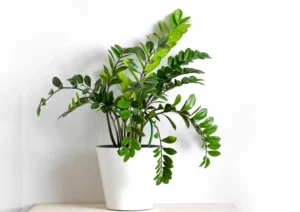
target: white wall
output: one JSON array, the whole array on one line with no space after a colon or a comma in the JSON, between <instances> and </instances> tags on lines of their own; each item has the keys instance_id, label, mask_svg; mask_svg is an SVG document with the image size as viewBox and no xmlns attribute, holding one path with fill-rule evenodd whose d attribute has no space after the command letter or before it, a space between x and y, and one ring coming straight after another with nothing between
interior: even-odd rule
<instances>
[{"instance_id":1,"label":"white wall","mask_svg":"<svg viewBox=\"0 0 300 212\"><path fill-rule=\"evenodd\" d=\"M16 212L21 210L21 132L22 119L21 110L20 76L16 71L16 63L15 59L16 55L15 37L16 33L14 26L17 19L9 14L13 7L3 7L2 1L0 3L0 27L1 25L0 34L0 78L1 82L0 97L1 97L0 104L0 211L9 212Z\"/></svg>"},{"instance_id":2,"label":"white wall","mask_svg":"<svg viewBox=\"0 0 300 212\"><path fill-rule=\"evenodd\" d=\"M155 23L177 8L182 8L185 15L192 15L192 27L173 52L189 47L207 52L212 56L213 60L196 62L194 66L205 71L206 87L190 86L184 90L179 89L170 94L170 100L179 92L186 98L193 92L197 95L199 104L209 108L210 115L214 116L219 128L218 132L222 139L222 157L213 160L210 168L206 170L198 168L203 154L199 148L198 137L190 130L184 130L184 125L177 116L172 117L178 124L180 130L176 132L179 142L175 145L179 152L175 158L174 180L167 186L157 188L156 202L171 203L234 202L242 212L263 211L298 211L296 202L300 187L298 182L299 140L297 136L299 113L299 55L300 43L298 1L240 1L236 0L218 1L152 1L148 2L136 1L29 1L9 1L3 3L1 18L5 29L1 34L1 78L4 83L4 89L1 102L10 102L1 105L1 141L0 156L1 178L5 172L5 182L1 179L0 195L9 198L0 204L0 209L20 207L20 198L12 198L21 189L21 185L11 190L6 187L21 178L20 160L15 159L22 156L22 205L26 208L33 204L50 202L82 202L91 203L104 201L95 151L95 146L109 141L106 127L103 116L85 107L65 119L57 121L57 117L65 110L72 97L72 92L59 94L44 108L40 118L36 117L36 107L41 97L46 96L51 86L51 78L55 75L65 79L76 73L98 75L101 66L106 59L106 49L111 45L116 43L122 46L133 45L144 39L146 34L152 32ZM21 82L13 84L2 78L8 76ZM163 134L168 135L173 132L171 128L163 126ZM12 121L7 131L3 126ZM22 143L22 155L17 149ZM20 138L22 130L22 142Z\"/></svg>"}]
</instances>

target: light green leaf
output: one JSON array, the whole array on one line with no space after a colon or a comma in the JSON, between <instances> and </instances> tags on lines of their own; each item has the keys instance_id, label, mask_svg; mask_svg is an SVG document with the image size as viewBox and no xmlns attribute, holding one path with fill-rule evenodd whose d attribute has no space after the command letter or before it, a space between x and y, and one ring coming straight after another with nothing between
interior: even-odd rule
<instances>
[{"instance_id":1,"label":"light green leaf","mask_svg":"<svg viewBox=\"0 0 300 212\"><path fill-rule=\"evenodd\" d=\"M188 99L183 106L181 110L182 111L187 111L191 109L195 104L196 102L196 98L194 94L190 95Z\"/></svg>"},{"instance_id":2,"label":"light green leaf","mask_svg":"<svg viewBox=\"0 0 300 212\"><path fill-rule=\"evenodd\" d=\"M167 137L163 139L162 138L162 142L169 143L167 144L171 144L175 142L176 142L177 138L174 136L169 136Z\"/></svg>"},{"instance_id":3,"label":"light green leaf","mask_svg":"<svg viewBox=\"0 0 300 212\"><path fill-rule=\"evenodd\" d=\"M121 142L123 146L124 144L124 146L130 143L132 139L130 137L125 137Z\"/></svg>"},{"instance_id":4,"label":"light green leaf","mask_svg":"<svg viewBox=\"0 0 300 212\"><path fill-rule=\"evenodd\" d=\"M132 118L136 123L140 124L144 124L146 121L144 117L140 115L133 115Z\"/></svg>"},{"instance_id":5,"label":"light green leaf","mask_svg":"<svg viewBox=\"0 0 300 212\"><path fill-rule=\"evenodd\" d=\"M117 106L121 108L126 109L130 106L130 102L123 99L122 99L118 101Z\"/></svg>"},{"instance_id":6,"label":"light green leaf","mask_svg":"<svg viewBox=\"0 0 300 212\"><path fill-rule=\"evenodd\" d=\"M213 117L210 117L206 118L207 119L203 122L199 124L201 125L198 125L202 128L206 128L213 124L214 118Z\"/></svg>"},{"instance_id":7,"label":"light green leaf","mask_svg":"<svg viewBox=\"0 0 300 212\"><path fill-rule=\"evenodd\" d=\"M211 126L210 126L204 129L203 132L205 135L210 135L216 132L217 128L217 125L213 125Z\"/></svg>"},{"instance_id":8,"label":"light green leaf","mask_svg":"<svg viewBox=\"0 0 300 212\"><path fill-rule=\"evenodd\" d=\"M130 118L130 111L128 110L124 110L120 112L120 117L125 120L128 120L126 119Z\"/></svg>"},{"instance_id":9,"label":"light green leaf","mask_svg":"<svg viewBox=\"0 0 300 212\"><path fill-rule=\"evenodd\" d=\"M139 142L137 141L139 140L133 139L132 140L131 144L134 149L138 151L139 150L141 150L141 146Z\"/></svg>"},{"instance_id":10,"label":"light green leaf","mask_svg":"<svg viewBox=\"0 0 300 212\"><path fill-rule=\"evenodd\" d=\"M178 94L175 99L174 104L173 102L173 106L175 106L179 104L181 100L181 96L182 95Z\"/></svg>"},{"instance_id":11,"label":"light green leaf","mask_svg":"<svg viewBox=\"0 0 300 212\"><path fill-rule=\"evenodd\" d=\"M193 118L196 122L197 121L204 119L207 115L207 109L205 108L200 109L198 112L197 112Z\"/></svg>"}]
</instances>

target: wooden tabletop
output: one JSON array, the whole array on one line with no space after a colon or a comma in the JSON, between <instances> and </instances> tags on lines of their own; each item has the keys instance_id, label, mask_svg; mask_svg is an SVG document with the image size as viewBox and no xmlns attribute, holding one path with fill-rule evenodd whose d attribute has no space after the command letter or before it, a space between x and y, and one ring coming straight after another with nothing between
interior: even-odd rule
<instances>
[{"instance_id":1,"label":"wooden tabletop","mask_svg":"<svg viewBox=\"0 0 300 212\"><path fill-rule=\"evenodd\" d=\"M232 204L160 204L155 206L154 210L147 210L150 212L238 212L237 208ZM38 204L33 207L29 212L108 212L112 212L111 210L107 210L104 204Z\"/></svg>"}]
</instances>

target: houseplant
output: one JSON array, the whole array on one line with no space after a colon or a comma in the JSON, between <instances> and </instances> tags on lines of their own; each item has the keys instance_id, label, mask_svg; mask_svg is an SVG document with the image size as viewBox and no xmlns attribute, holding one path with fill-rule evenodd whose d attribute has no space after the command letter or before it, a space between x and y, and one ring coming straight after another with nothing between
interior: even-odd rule
<instances>
[{"instance_id":1,"label":"houseplant","mask_svg":"<svg viewBox=\"0 0 300 212\"><path fill-rule=\"evenodd\" d=\"M187 66L195 60L202 59L211 59L207 53L188 48L184 51L180 51L177 55L168 57L167 64L161 67L161 61L188 30L190 17L183 17L182 10L178 9L170 15L169 23L163 21L158 23L159 31L154 33L151 37L147 35L147 41L137 46L126 48L114 44L108 52L108 65L103 65L103 69L98 79L93 84L90 76L75 75L67 80L71 86L65 86L58 77L54 77L52 82L56 89L51 89L48 98L41 98L36 114L40 115L41 109L53 95L63 90L70 89L77 91L68 108L60 117L64 117L83 105L90 105L91 109L103 112L106 117L108 129L112 145L97 146L97 150L107 207L111 209L122 210L129 210L148 209L154 206L151 199L152 177L149 172L154 166L157 174L153 173L157 185L168 184L172 177L173 160L171 156L177 153L173 148L163 146L163 142L168 145L176 142L176 137L171 135L162 139L158 122L167 120L176 131L176 123L166 114L173 113L181 116L187 127L193 127L198 135L206 152L200 165L206 168L210 165L210 157L220 156L220 137L213 135L217 129L213 117L207 117L207 109L199 107L193 109L197 100L193 93L179 109L178 105L181 101L181 95L177 95L174 101L170 102L167 98L167 92L173 89L190 83L203 84L203 79L197 77L205 72ZM145 127L150 127L151 135L145 139ZM159 145L152 145L152 139L158 139ZM131 160L138 151L142 151L135 160Z\"/></svg>"}]
</instances>

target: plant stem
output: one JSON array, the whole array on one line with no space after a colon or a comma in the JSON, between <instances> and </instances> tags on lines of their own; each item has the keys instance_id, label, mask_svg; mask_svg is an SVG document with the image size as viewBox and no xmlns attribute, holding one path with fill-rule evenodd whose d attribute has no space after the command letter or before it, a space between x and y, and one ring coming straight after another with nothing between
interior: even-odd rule
<instances>
[{"instance_id":1,"label":"plant stem","mask_svg":"<svg viewBox=\"0 0 300 212\"><path fill-rule=\"evenodd\" d=\"M115 148L116 146L117 148L117 145L115 141L114 137L112 133L111 125L109 115L110 114L106 113L107 124L108 126L110 137L112 142Z\"/></svg>"}]
</instances>

